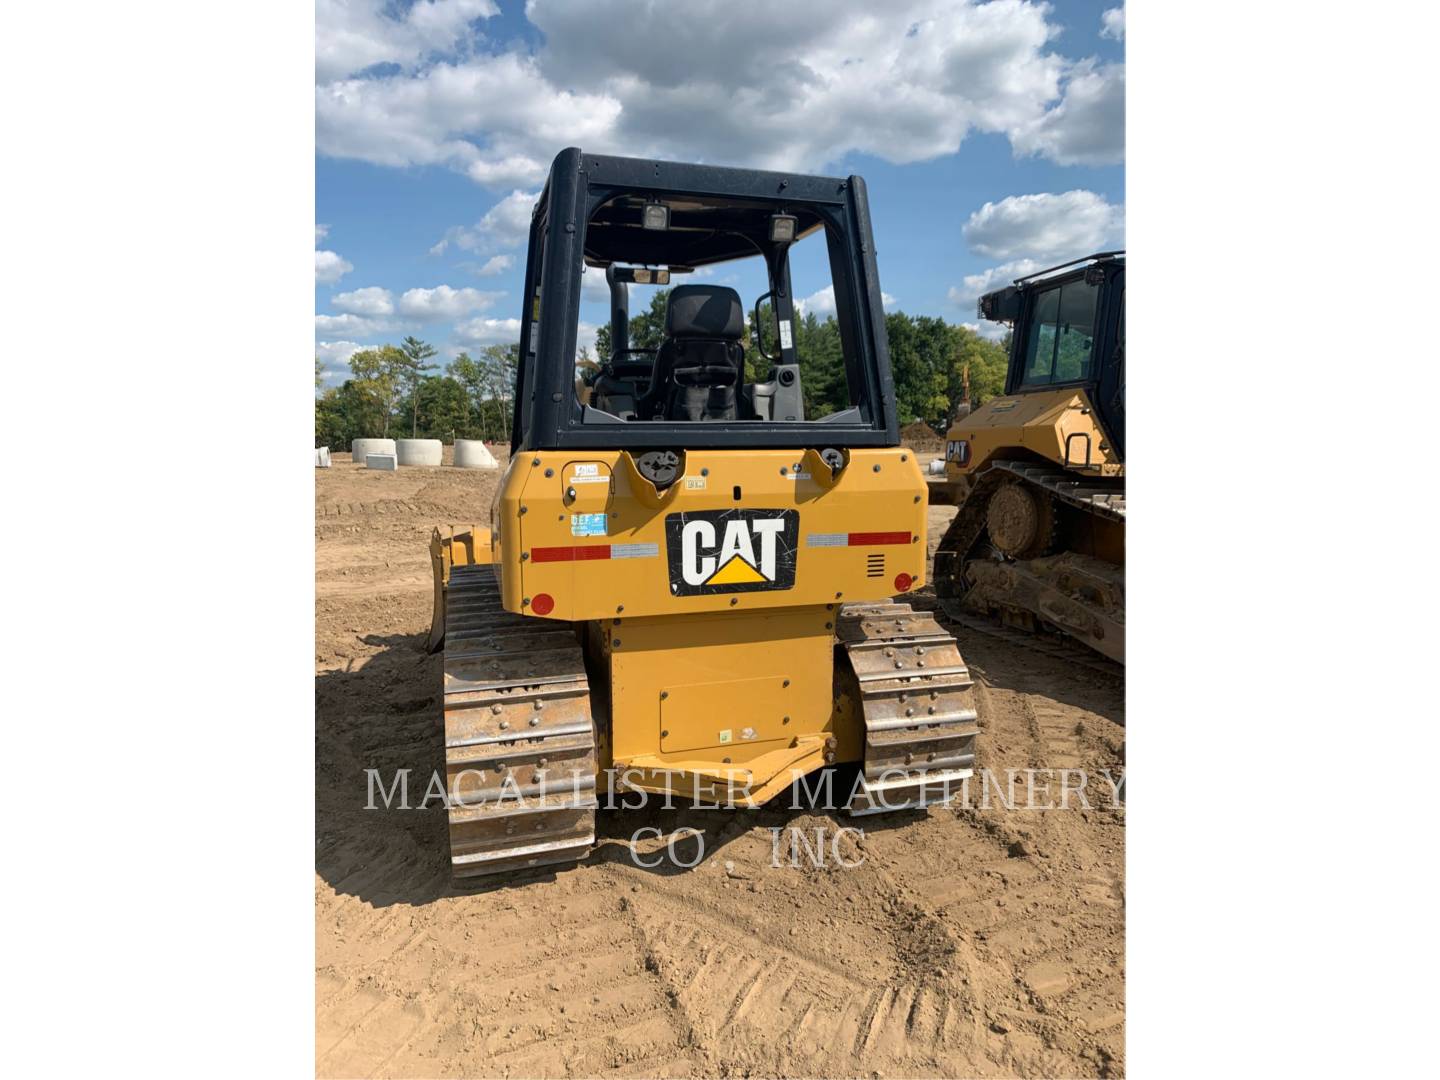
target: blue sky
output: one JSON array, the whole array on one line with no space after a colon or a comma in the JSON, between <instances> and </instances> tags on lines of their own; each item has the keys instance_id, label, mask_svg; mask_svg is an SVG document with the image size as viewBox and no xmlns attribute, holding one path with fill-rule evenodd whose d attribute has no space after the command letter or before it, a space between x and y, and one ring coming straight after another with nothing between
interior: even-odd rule
<instances>
[{"instance_id":1,"label":"blue sky","mask_svg":"<svg viewBox=\"0 0 1440 1080\"><path fill-rule=\"evenodd\" d=\"M587 4L501 0L317 0L316 349L330 385L343 379L353 350L412 334L434 343L445 360L461 350L517 339L525 221L553 154L571 144L593 151L866 177L870 194L882 284L891 308L974 324L977 293L1037 267L1124 242L1124 14L1117 3L932 0L833 0L823 20L816 5L777 6L772 0L592 0ZM804 297L828 282L818 263L797 252L796 295ZM582 310L582 342L607 318L600 288ZM748 275L733 275L748 306L759 290Z\"/></svg>"}]
</instances>

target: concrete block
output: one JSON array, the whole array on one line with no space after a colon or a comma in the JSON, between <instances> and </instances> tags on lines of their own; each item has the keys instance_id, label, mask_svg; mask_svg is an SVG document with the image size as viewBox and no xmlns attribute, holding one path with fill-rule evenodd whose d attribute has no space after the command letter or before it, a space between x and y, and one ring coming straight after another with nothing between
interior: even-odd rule
<instances>
[{"instance_id":1,"label":"concrete block","mask_svg":"<svg viewBox=\"0 0 1440 1080\"><path fill-rule=\"evenodd\" d=\"M371 453L366 455L365 461L367 469L375 469L393 471L397 469L398 460L395 454Z\"/></svg>"},{"instance_id":2,"label":"concrete block","mask_svg":"<svg viewBox=\"0 0 1440 1080\"><path fill-rule=\"evenodd\" d=\"M403 466L441 466L443 459L443 449L441 441L437 439L398 439L395 445L399 464Z\"/></svg>"},{"instance_id":3,"label":"concrete block","mask_svg":"<svg viewBox=\"0 0 1440 1080\"><path fill-rule=\"evenodd\" d=\"M385 438L357 438L351 442L352 461L357 464L364 465L368 454L396 454L396 440Z\"/></svg>"},{"instance_id":4,"label":"concrete block","mask_svg":"<svg viewBox=\"0 0 1440 1080\"><path fill-rule=\"evenodd\" d=\"M320 468L331 468L331 462L330 451L328 447L320 447L315 449L315 467Z\"/></svg>"},{"instance_id":5,"label":"concrete block","mask_svg":"<svg viewBox=\"0 0 1440 1080\"><path fill-rule=\"evenodd\" d=\"M489 469L498 469L498 461L481 440L457 439L454 446L454 466L462 468Z\"/></svg>"}]
</instances>

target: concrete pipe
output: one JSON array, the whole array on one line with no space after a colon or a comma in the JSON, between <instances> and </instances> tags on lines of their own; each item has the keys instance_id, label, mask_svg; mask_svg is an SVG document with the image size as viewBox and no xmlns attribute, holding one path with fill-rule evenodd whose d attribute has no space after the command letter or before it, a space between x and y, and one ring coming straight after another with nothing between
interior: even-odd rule
<instances>
[{"instance_id":1,"label":"concrete pipe","mask_svg":"<svg viewBox=\"0 0 1440 1080\"><path fill-rule=\"evenodd\" d=\"M351 441L351 456L354 463L362 466L366 464L366 457L370 454L387 454L394 455L396 451L396 440L385 438L358 438Z\"/></svg>"},{"instance_id":2,"label":"concrete pipe","mask_svg":"<svg viewBox=\"0 0 1440 1080\"><path fill-rule=\"evenodd\" d=\"M396 452L399 466L441 466L443 458L443 450L441 441L437 439L398 439L396 443Z\"/></svg>"},{"instance_id":3,"label":"concrete pipe","mask_svg":"<svg viewBox=\"0 0 1440 1080\"><path fill-rule=\"evenodd\" d=\"M454 465L461 468L484 469L498 469L498 462L482 440L457 439L454 445Z\"/></svg>"}]
</instances>

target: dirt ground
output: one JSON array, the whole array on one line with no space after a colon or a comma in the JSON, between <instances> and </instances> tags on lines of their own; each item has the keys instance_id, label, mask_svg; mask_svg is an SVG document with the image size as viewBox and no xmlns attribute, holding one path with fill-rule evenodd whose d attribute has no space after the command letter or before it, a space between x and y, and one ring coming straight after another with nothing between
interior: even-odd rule
<instances>
[{"instance_id":1,"label":"dirt ground","mask_svg":"<svg viewBox=\"0 0 1440 1080\"><path fill-rule=\"evenodd\" d=\"M1091 780L1090 809L949 808L858 820L790 808L727 812L659 808L599 813L596 851L580 866L503 885L457 886L449 878L444 808L367 810L366 768L412 770L411 806L419 806L425 781L442 763L439 659L424 652L431 602L427 544L432 523L486 521L499 473L439 468L370 473L340 454L333 469L316 469L316 1049L318 1076L1112 1076L1124 1073L1124 815L1104 782ZM990 769L1124 770L1124 698L1121 678L962 628L956 633L980 690L980 765ZM864 826L844 866L772 866L772 828ZM634 865L630 836L644 827L701 830L706 854L693 870ZM955 509L931 508L931 552ZM676 846L687 860L694 840Z\"/></svg>"}]
</instances>

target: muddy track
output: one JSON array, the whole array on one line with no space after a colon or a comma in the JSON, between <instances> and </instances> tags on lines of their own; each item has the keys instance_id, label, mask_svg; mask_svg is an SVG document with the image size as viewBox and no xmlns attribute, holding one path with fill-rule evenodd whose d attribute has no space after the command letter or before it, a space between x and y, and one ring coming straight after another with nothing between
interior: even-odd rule
<instances>
[{"instance_id":1,"label":"muddy track","mask_svg":"<svg viewBox=\"0 0 1440 1080\"><path fill-rule=\"evenodd\" d=\"M863 819L776 804L756 812L704 812L686 807L599 811L592 855L572 869L530 872L509 885L457 885L448 873L445 811L436 799L420 810L427 776L443 763L439 659L423 651L429 612L427 533L434 520L485 521L497 474L433 468L377 474L341 464L317 472L316 965L316 1073L323 1076L1119 1075L1123 1073L1124 818L1103 789L1088 792L1093 809L1047 812L970 806ZM959 628L960 645L975 684L980 769L1121 769L1123 761L1123 687L1118 678ZM844 835L838 850L855 868L773 865L772 830L858 827L865 836ZM700 830L706 853L694 868L637 866L631 859L631 834L647 826L666 836L684 827ZM411 769L410 810L367 809L366 769ZM654 831L634 843L643 857L664 855ZM699 845L693 839L676 847L689 860Z\"/></svg>"}]
</instances>

